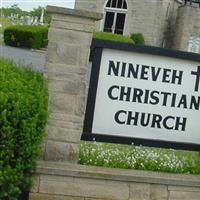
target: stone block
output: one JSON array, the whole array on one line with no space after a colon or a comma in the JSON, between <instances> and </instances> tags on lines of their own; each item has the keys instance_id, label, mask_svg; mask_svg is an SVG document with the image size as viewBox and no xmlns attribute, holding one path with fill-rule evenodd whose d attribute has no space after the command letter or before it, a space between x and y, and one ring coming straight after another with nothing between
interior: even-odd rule
<instances>
[{"instance_id":1,"label":"stone block","mask_svg":"<svg viewBox=\"0 0 200 200\"><path fill-rule=\"evenodd\" d=\"M75 115L71 114L67 114L52 112L50 111L51 114L50 115L48 120L48 124L52 126L63 128L65 128L81 132L83 127L83 123L84 117L82 116Z\"/></svg>"},{"instance_id":2,"label":"stone block","mask_svg":"<svg viewBox=\"0 0 200 200\"><path fill-rule=\"evenodd\" d=\"M75 108L75 115L80 116L84 116L86 107L86 97L84 96L78 96Z\"/></svg>"},{"instance_id":3,"label":"stone block","mask_svg":"<svg viewBox=\"0 0 200 200\"><path fill-rule=\"evenodd\" d=\"M92 23L88 20L83 20L87 23L84 22L80 23L76 23L75 20L73 21L74 18L69 19L69 21L61 20L59 18L53 17L53 19L51 23L51 25L52 27L57 28L71 30L83 32L91 33L95 31L95 26L94 22Z\"/></svg>"},{"instance_id":4,"label":"stone block","mask_svg":"<svg viewBox=\"0 0 200 200\"><path fill-rule=\"evenodd\" d=\"M150 199L153 200L168 200L168 189L166 185L163 185L151 184L150 190L151 189L150 195Z\"/></svg>"},{"instance_id":5,"label":"stone block","mask_svg":"<svg viewBox=\"0 0 200 200\"><path fill-rule=\"evenodd\" d=\"M150 198L150 184L140 183L130 183L130 195L129 199L132 200L149 200Z\"/></svg>"},{"instance_id":6,"label":"stone block","mask_svg":"<svg viewBox=\"0 0 200 200\"><path fill-rule=\"evenodd\" d=\"M44 194L30 193L29 198L29 200L84 200L84 198L80 197L65 196L53 195Z\"/></svg>"},{"instance_id":7,"label":"stone block","mask_svg":"<svg viewBox=\"0 0 200 200\"><path fill-rule=\"evenodd\" d=\"M193 192L177 191L170 191L169 198L169 200L199 200L200 198L200 192Z\"/></svg>"},{"instance_id":8,"label":"stone block","mask_svg":"<svg viewBox=\"0 0 200 200\"><path fill-rule=\"evenodd\" d=\"M70 30L68 30L56 28L51 27L53 28L50 28L48 34L48 38L51 38L51 42L55 42L56 43L60 41L62 41L63 43L74 44L72 45L76 44L78 45L83 44L87 45L91 43L92 38L91 34L85 32L81 32Z\"/></svg>"},{"instance_id":9,"label":"stone block","mask_svg":"<svg viewBox=\"0 0 200 200\"><path fill-rule=\"evenodd\" d=\"M47 140L46 143L45 155L44 159L47 161L67 161L73 163L77 163L79 159L79 145L74 143L59 142L57 141Z\"/></svg>"},{"instance_id":10,"label":"stone block","mask_svg":"<svg viewBox=\"0 0 200 200\"><path fill-rule=\"evenodd\" d=\"M51 63L65 64L72 65L86 66L88 62L89 56L89 52L90 44L86 45L82 44L82 45L75 44L71 44L65 43L61 41L55 42L51 42L51 39L48 46L47 55L48 53L47 61Z\"/></svg>"},{"instance_id":11,"label":"stone block","mask_svg":"<svg viewBox=\"0 0 200 200\"><path fill-rule=\"evenodd\" d=\"M85 92L85 87L86 87L84 82L82 82L79 80L72 80L74 79L68 80L56 80L50 79L52 80L48 80L48 82L50 94L51 96L51 92L62 93L66 93L75 95L80 93L82 94L84 90Z\"/></svg>"},{"instance_id":12,"label":"stone block","mask_svg":"<svg viewBox=\"0 0 200 200\"><path fill-rule=\"evenodd\" d=\"M56 119L50 119L52 118L48 119L48 125L56 127L65 128L70 130L74 129L74 131L76 131L81 132L83 127L83 125L81 123L77 122L69 121L69 122L66 120L60 121ZM84 119L80 120L83 121L83 120Z\"/></svg>"},{"instance_id":13,"label":"stone block","mask_svg":"<svg viewBox=\"0 0 200 200\"><path fill-rule=\"evenodd\" d=\"M78 131L77 130L64 128L52 126L51 125L47 125L47 126L46 130L47 136L46 138L52 140L66 142L79 143L81 135L82 134Z\"/></svg>"},{"instance_id":14,"label":"stone block","mask_svg":"<svg viewBox=\"0 0 200 200\"><path fill-rule=\"evenodd\" d=\"M63 93L54 92L50 92L49 97L49 108L51 111L52 112L56 112L63 113L67 114L67 113L71 114L75 113L77 103L77 99L76 95L70 94L72 95L70 95Z\"/></svg>"},{"instance_id":15,"label":"stone block","mask_svg":"<svg viewBox=\"0 0 200 200\"><path fill-rule=\"evenodd\" d=\"M83 10L73 9L66 8L53 6L47 6L47 10L49 14L50 13L56 15L64 15L64 17L74 17L76 21L82 19L88 19L92 21L96 21L102 19L103 15L103 14L95 12L87 11Z\"/></svg>"},{"instance_id":16,"label":"stone block","mask_svg":"<svg viewBox=\"0 0 200 200\"><path fill-rule=\"evenodd\" d=\"M45 68L45 73L48 74L49 79L53 78L57 77L55 78L59 77L64 78L62 77L66 75L73 74L71 75L76 74L78 76L85 76L86 72L86 68L82 66L82 67L78 65L71 65L55 63L48 63L47 61Z\"/></svg>"},{"instance_id":17,"label":"stone block","mask_svg":"<svg viewBox=\"0 0 200 200\"><path fill-rule=\"evenodd\" d=\"M200 187L193 187L195 186L191 187L179 186L168 186L168 190L171 191L183 191L187 192L185 191L190 192L200 192Z\"/></svg>"},{"instance_id":18,"label":"stone block","mask_svg":"<svg viewBox=\"0 0 200 200\"><path fill-rule=\"evenodd\" d=\"M33 181L33 185L31 189L32 190L30 191L35 193L39 191L40 178L39 175L33 175L32 179Z\"/></svg>"},{"instance_id":19,"label":"stone block","mask_svg":"<svg viewBox=\"0 0 200 200\"><path fill-rule=\"evenodd\" d=\"M41 183L40 192L54 195L61 194L59 195L72 196L88 197L93 198L115 200L124 200L128 199L129 195L129 188L127 183L119 182L115 184L105 184L105 181L99 180L98 179L83 181L78 181L80 180L76 178L74 182L68 182L64 180L62 181L60 178L56 180L42 180L41 178Z\"/></svg>"},{"instance_id":20,"label":"stone block","mask_svg":"<svg viewBox=\"0 0 200 200\"><path fill-rule=\"evenodd\" d=\"M63 182L72 183L74 182L74 177L70 176L66 176L62 175L64 176L59 176L59 175L55 173L55 174L53 173L49 175L45 174L43 174L40 176L40 180L43 181L59 182Z\"/></svg>"}]
</instances>

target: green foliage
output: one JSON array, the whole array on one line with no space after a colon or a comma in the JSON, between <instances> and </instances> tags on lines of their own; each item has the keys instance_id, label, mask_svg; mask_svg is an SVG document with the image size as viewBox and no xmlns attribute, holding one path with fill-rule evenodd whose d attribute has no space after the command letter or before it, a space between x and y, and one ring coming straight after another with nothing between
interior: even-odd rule
<instances>
[{"instance_id":1,"label":"green foliage","mask_svg":"<svg viewBox=\"0 0 200 200\"><path fill-rule=\"evenodd\" d=\"M17 14L20 18L20 16L24 16L28 15L28 12L27 11L23 11L23 10L19 8L17 4L14 4L9 7L2 7L1 10L1 14L4 14L5 17L11 16L11 14Z\"/></svg>"},{"instance_id":2,"label":"green foliage","mask_svg":"<svg viewBox=\"0 0 200 200\"><path fill-rule=\"evenodd\" d=\"M44 7L38 6L38 8L35 8L31 11L30 11L29 15L33 16L37 16L38 18L39 19L40 19L42 11L43 9L44 11L44 23L46 23L50 24L51 18L51 16L47 13L47 9Z\"/></svg>"},{"instance_id":3,"label":"green foliage","mask_svg":"<svg viewBox=\"0 0 200 200\"><path fill-rule=\"evenodd\" d=\"M1 18L0 16L0 22L2 25L2 27L0 29L0 33L3 33L4 29L7 27L11 26L11 21L7 18Z\"/></svg>"},{"instance_id":4,"label":"green foliage","mask_svg":"<svg viewBox=\"0 0 200 200\"><path fill-rule=\"evenodd\" d=\"M135 43L136 44L141 44L141 45L145 44L145 42L144 37L142 33L133 33L131 34L131 38Z\"/></svg>"},{"instance_id":5,"label":"green foliage","mask_svg":"<svg viewBox=\"0 0 200 200\"><path fill-rule=\"evenodd\" d=\"M133 40L126 36L121 35L117 34L115 34L108 32L94 32L93 34L93 38L97 39L108 40L120 42L130 43L132 44L134 43Z\"/></svg>"},{"instance_id":6,"label":"green foliage","mask_svg":"<svg viewBox=\"0 0 200 200\"><path fill-rule=\"evenodd\" d=\"M5 28L9 26L11 26L11 21L7 18L1 18L0 16L0 22L2 25L2 27L0 29L0 44L4 43L3 42L3 33Z\"/></svg>"},{"instance_id":7,"label":"green foliage","mask_svg":"<svg viewBox=\"0 0 200 200\"><path fill-rule=\"evenodd\" d=\"M48 28L45 26L41 26L23 25L14 25L16 26L11 26L6 28L4 31L4 41L6 45L8 45L17 47L34 48L34 49L37 48L45 47L47 45L48 37Z\"/></svg>"},{"instance_id":8,"label":"green foliage","mask_svg":"<svg viewBox=\"0 0 200 200\"><path fill-rule=\"evenodd\" d=\"M44 23L48 23L49 24L51 20L51 16L47 13L47 11L46 7L44 7L38 6L38 8L34 8L34 9L28 12L29 11L25 11L20 8L19 8L17 4L14 4L9 7L2 7L1 9L1 13L4 14L5 17L8 17L12 15L10 14L15 14L19 16L17 17L24 16L37 16L39 20L40 19L42 12L43 8L44 10Z\"/></svg>"},{"instance_id":9,"label":"green foliage","mask_svg":"<svg viewBox=\"0 0 200 200\"><path fill-rule=\"evenodd\" d=\"M30 69L17 66L11 61L0 58L0 125L0 200L17 200L21 192L29 190L31 183L31 177L36 168L36 162L40 154L40 145L43 138L45 126L47 118L47 89L44 84L42 74L34 72Z\"/></svg>"},{"instance_id":10,"label":"green foliage","mask_svg":"<svg viewBox=\"0 0 200 200\"><path fill-rule=\"evenodd\" d=\"M117 34L115 34L108 32L95 32L93 33L93 37L94 39L107 40L117 42L121 42L125 43L134 44L133 40L126 36L121 35ZM89 60L91 61L93 60L94 52L94 48L91 48L90 55L90 56Z\"/></svg>"},{"instance_id":11,"label":"green foliage","mask_svg":"<svg viewBox=\"0 0 200 200\"><path fill-rule=\"evenodd\" d=\"M101 166L105 167L120 168L130 169L147 170L176 173L181 173L200 174L200 158L198 152L178 151L179 150L165 149L151 148L126 145L113 144L92 142L81 142L80 158L79 162L80 164L89 165Z\"/></svg>"}]
</instances>

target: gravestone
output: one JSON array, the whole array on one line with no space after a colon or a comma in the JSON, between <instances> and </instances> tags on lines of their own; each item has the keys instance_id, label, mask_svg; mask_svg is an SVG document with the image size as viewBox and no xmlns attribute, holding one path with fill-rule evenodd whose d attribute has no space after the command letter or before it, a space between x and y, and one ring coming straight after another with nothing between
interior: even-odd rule
<instances>
[{"instance_id":1,"label":"gravestone","mask_svg":"<svg viewBox=\"0 0 200 200\"><path fill-rule=\"evenodd\" d=\"M31 24L33 24L34 20L34 16L31 16Z\"/></svg>"},{"instance_id":2,"label":"gravestone","mask_svg":"<svg viewBox=\"0 0 200 200\"><path fill-rule=\"evenodd\" d=\"M31 23L31 17L29 16L25 16L24 20L25 24L30 25Z\"/></svg>"},{"instance_id":3,"label":"gravestone","mask_svg":"<svg viewBox=\"0 0 200 200\"><path fill-rule=\"evenodd\" d=\"M24 23L24 16L21 16L20 18L20 22L23 23Z\"/></svg>"},{"instance_id":4,"label":"gravestone","mask_svg":"<svg viewBox=\"0 0 200 200\"><path fill-rule=\"evenodd\" d=\"M44 9L42 9L42 12L40 18L40 24L43 25L44 23Z\"/></svg>"},{"instance_id":5,"label":"gravestone","mask_svg":"<svg viewBox=\"0 0 200 200\"><path fill-rule=\"evenodd\" d=\"M33 23L35 25L39 24L38 23L38 16L35 16Z\"/></svg>"}]
</instances>

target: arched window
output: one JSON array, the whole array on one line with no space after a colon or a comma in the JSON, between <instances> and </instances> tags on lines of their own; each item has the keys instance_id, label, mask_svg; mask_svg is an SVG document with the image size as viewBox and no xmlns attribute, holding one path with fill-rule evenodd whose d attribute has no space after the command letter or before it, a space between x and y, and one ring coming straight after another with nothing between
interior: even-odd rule
<instances>
[{"instance_id":1,"label":"arched window","mask_svg":"<svg viewBox=\"0 0 200 200\"><path fill-rule=\"evenodd\" d=\"M126 0L108 0L106 4L105 9L104 26L103 31L108 32L116 33L119 34L123 34L124 32L125 23L127 11L127 4Z\"/></svg>"}]
</instances>

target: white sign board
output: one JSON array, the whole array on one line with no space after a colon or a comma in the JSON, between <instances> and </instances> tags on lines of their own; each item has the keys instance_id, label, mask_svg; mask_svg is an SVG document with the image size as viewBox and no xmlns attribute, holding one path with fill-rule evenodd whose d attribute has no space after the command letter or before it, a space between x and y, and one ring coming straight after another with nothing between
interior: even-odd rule
<instances>
[{"instance_id":1,"label":"white sign board","mask_svg":"<svg viewBox=\"0 0 200 200\"><path fill-rule=\"evenodd\" d=\"M183 146L191 145L198 149L200 144L200 62L161 55L153 55L146 53L131 52L114 49L103 48L99 67L97 85L94 103L93 117L90 132L92 134L111 137L110 141L114 138L132 138L147 141L156 141L159 143L168 143L173 144L169 147L176 147L176 144L184 144ZM161 146L159 144L154 146Z\"/></svg>"}]
</instances>

